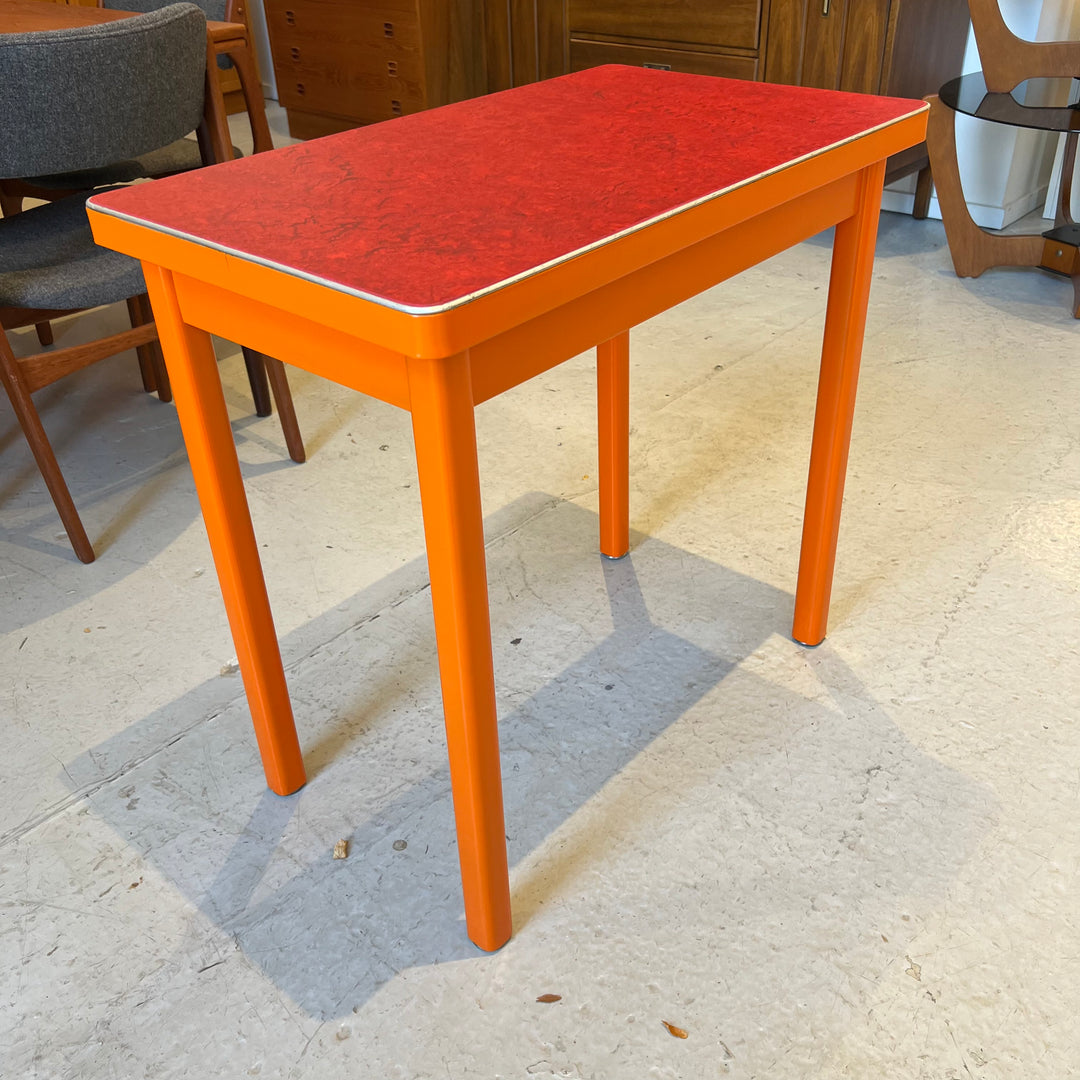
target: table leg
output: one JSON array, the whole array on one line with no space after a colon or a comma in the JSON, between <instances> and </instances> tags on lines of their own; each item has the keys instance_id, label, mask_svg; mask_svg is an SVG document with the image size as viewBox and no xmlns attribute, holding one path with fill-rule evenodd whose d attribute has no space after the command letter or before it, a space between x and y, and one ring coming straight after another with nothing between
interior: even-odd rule
<instances>
[{"instance_id":1,"label":"table leg","mask_svg":"<svg viewBox=\"0 0 1080 1080\"><path fill-rule=\"evenodd\" d=\"M481 948L490 951L501 947L511 936L511 917L483 531L469 355L464 353L442 360L408 360L411 410L430 579L468 936Z\"/></svg>"},{"instance_id":2,"label":"table leg","mask_svg":"<svg viewBox=\"0 0 1080 1080\"><path fill-rule=\"evenodd\" d=\"M143 269L222 592L268 785L279 795L291 794L305 783L305 774L270 606L210 335L183 323L170 271L145 263Z\"/></svg>"},{"instance_id":3,"label":"table leg","mask_svg":"<svg viewBox=\"0 0 1080 1080\"><path fill-rule=\"evenodd\" d=\"M857 383L876 242L885 164L880 162L862 171L857 212L836 226L808 481L792 636L805 645L818 645L825 637Z\"/></svg>"},{"instance_id":4,"label":"table leg","mask_svg":"<svg viewBox=\"0 0 1080 1080\"><path fill-rule=\"evenodd\" d=\"M625 332L597 347L600 551L610 558L622 558L629 551L629 332Z\"/></svg>"}]
</instances>

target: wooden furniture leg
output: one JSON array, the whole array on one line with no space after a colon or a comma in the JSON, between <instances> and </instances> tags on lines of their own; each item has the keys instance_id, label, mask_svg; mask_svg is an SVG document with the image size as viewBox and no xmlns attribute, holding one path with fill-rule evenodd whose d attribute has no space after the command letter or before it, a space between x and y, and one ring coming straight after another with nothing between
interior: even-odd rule
<instances>
[{"instance_id":1,"label":"wooden furniture leg","mask_svg":"<svg viewBox=\"0 0 1080 1080\"><path fill-rule=\"evenodd\" d=\"M880 162L862 171L857 212L836 226L809 471L792 635L797 641L814 647L825 638L858 376L875 251L885 164Z\"/></svg>"},{"instance_id":2,"label":"wooden furniture leg","mask_svg":"<svg viewBox=\"0 0 1080 1080\"><path fill-rule=\"evenodd\" d=\"M482 949L492 952L511 937L511 917L483 531L469 354L463 353L444 360L408 359L410 399L431 589L468 936Z\"/></svg>"},{"instance_id":3,"label":"wooden furniture leg","mask_svg":"<svg viewBox=\"0 0 1080 1080\"><path fill-rule=\"evenodd\" d=\"M598 426L600 547L602 555L612 558L622 558L629 551L629 332L625 332L597 346Z\"/></svg>"},{"instance_id":4,"label":"wooden furniture leg","mask_svg":"<svg viewBox=\"0 0 1080 1080\"><path fill-rule=\"evenodd\" d=\"M300 464L307 459L283 362L245 346L242 351L257 415L264 417L272 414L271 391L278 408L279 419L291 459Z\"/></svg>"},{"instance_id":5,"label":"wooden furniture leg","mask_svg":"<svg viewBox=\"0 0 1080 1080\"><path fill-rule=\"evenodd\" d=\"M912 215L915 220L924 220L927 216L934 185L931 166L928 164L918 172Z\"/></svg>"},{"instance_id":6,"label":"wooden furniture leg","mask_svg":"<svg viewBox=\"0 0 1080 1080\"><path fill-rule=\"evenodd\" d=\"M284 364L278 359L263 354L264 370L269 382L278 411L279 420L291 458L294 462L303 463L306 459L306 453L296 416L294 404L288 382Z\"/></svg>"},{"instance_id":7,"label":"wooden furniture leg","mask_svg":"<svg viewBox=\"0 0 1080 1080\"><path fill-rule=\"evenodd\" d=\"M164 352L169 358L174 396L226 608L268 785L278 794L288 795L304 785L305 775L278 643L210 334L186 325L182 319L171 272L144 262L143 270Z\"/></svg>"},{"instance_id":8,"label":"wooden furniture leg","mask_svg":"<svg viewBox=\"0 0 1080 1080\"><path fill-rule=\"evenodd\" d=\"M264 417L269 416L272 411L270 391L265 367L263 354L242 345L242 352L257 416Z\"/></svg>"},{"instance_id":9,"label":"wooden furniture leg","mask_svg":"<svg viewBox=\"0 0 1080 1080\"><path fill-rule=\"evenodd\" d=\"M1044 239L1039 235L997 236L984 231L971 219L964 197L957 163L954 113L935 95L926 98L931 107L928 120L927 145L949 248L956 274L961 277L978 277L987 269L997 266L1039 266L1042 259Z\"/></svg>"},{"instance_id":10,"label":"wooden furniture leg","mask_svg":"<svg viewBox=\"0 0 1080 1080\"><path fill-rule=\"evenodd\" d=\"M205 136L200 126L200 147L205 142L209 143L212 163L222 163L233 159L234 155L221 85L217 73L217 50L215 44L208 36L207 45L207 71L205 83L204 100Z\"/></svg>"},{"instance_id":11,"label":"wooden furniture leg","mask_svg":"<svg viewBox=\"0 0 1080 1080\"><path fill-rule=\"evenodd\" d=\"M153 393L156 389L156 383L155 374L150 353L146 345L140 345L136 350L143 388L146 393ZM131 326L134 327L140 324L141 316L138 307L134 298L128 298L126 302Z\"/></svg>"},{"instance_id":12,"label":"wooden furniture leg","mask_svg":"<svg viewBox=\"0 0 1080 1080\"><path fill-rule=\"evenodd\" d=\"M168 402L172 400L171 388L158 342L155 340L136 347L138 360L143 387L147 393L157 392L160 401ZM148 299L145 295L128 298L127 305L131 326L136 327L152 323L153 318Z\"/></svg>"},{"instance_id":13,"label":"wooden furniture leg","mask_svg":"<svg viewBox=\"0 0 1080 1080\"><path fill-rule=\"evenodd\" d=\"M253 143L253 153L259 153L273 149L272 139L266 115L264 99L260 80L255 69L250 43L247 38L224 41L216 44L216 51L229 57L236 69L248 114Z\"/></svg>"},{"instance_id":14,"label":"wooden furniture leg","mask_svg":"<svg viewBox=\"0 0 1080 1080\"><path fill-rule=\"evenodd\" d=\"M6 336L0 328L0 381L9 398L14 412L52 498L76 555L84 563L94 562L95 555L58 464L33 401L31 392L15 359Z\"/></svg>"}]
</instances>

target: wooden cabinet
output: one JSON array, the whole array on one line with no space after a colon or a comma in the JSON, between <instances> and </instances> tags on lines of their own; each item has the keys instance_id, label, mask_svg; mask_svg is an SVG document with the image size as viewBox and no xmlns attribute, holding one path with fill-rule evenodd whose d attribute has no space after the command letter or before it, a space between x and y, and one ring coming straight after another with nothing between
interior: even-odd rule
<instances>
[{"instance_id":1,"label":"wooden cabinet","mask_svg":"<svg viewBox=\"0 0 1080 1080\"><path fill-rule=\"evenodd\" d=\"M575 70L606 63L628 63L689 72L749 79L760 77L761 0L729 0L709 3L702 0L567 0L567 20L569 68Z\"/></svg>"},{"instance_id":2,"label":"wooden cabinet","mask_svg":"<svg viewBox=\"0 0 1080 1080\"><path fill-rule=\"evenodd\" d=\"M482 3L478 0L264 0L280 103L286 108L291 135L298 138L311 138L478 95L486 90Z\"/></svg>"},{"instance_id":3,"label":"wooden cabinet","mask_svg":"<svg viewBox=\"0 0 1080 1080\"><path fill-rule=\"evenodd\" d=\"M934 93L945 81L960 74L970 21L967 0L771 0L766 36L764 77L766 81L914 98ZM928 160L924 143L890 159L886 182L926 167ZM929 195L929 173L922 176L925 197Z\"/></svg>"},{"instance_id":4,"label":"wooden cabinet","mask_svg":"<svg viewBox=\"0 0 1080 1080\"><path fill-rule=\"evenodd\" d=\"M488 0L489 89L498 89L605 63L641 64L682 71L915 98L936 92L942 83L960 73L969 25L967 0ZM926 166L925 145L889 159L889 181ZM928 195L928 172L921 188Z\"/></svg>"}]
</instances>

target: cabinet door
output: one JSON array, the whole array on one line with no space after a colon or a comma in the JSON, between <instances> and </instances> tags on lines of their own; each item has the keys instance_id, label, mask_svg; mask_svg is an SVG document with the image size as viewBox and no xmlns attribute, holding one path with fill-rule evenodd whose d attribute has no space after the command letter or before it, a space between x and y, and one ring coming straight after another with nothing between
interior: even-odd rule
<instances>
[{"instance_id":1,"label":"cabinet door","mask_svg":"<svg viewBox=\"0 0 1080 1080\"><path fill-rule=\"evenodd\" d=\"M765 81L859 92L880 93L885 52L893 6L901 0L772 0L768 27Z\"/></svg>"}]
</instances>

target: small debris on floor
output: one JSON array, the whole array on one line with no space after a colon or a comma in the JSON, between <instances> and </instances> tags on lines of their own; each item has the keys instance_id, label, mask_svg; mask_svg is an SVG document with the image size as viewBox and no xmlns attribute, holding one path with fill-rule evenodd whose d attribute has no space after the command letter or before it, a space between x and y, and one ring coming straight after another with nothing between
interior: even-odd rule
<instances>
[{"instance_id":1,"label":"small debris on floor","mask_svg":"<svg viewBox=\"0 0 1080 1080\"><path fill-rule=\"evenodd\" d=\"M682 1039L687 1039L689 1035L687 1031L670 1023L670 1022L662 1020L661 1022L670 1034L674 1037Z\"/></svg>"},{"instance_id":2,"label":"small debris on floor","mask_svg":"<svg viewBox=\"0 0 1080 1080\"><path fill-rule=\"evenodd\" d=\"M921 982L921 966L915 962L909 957L905 957L908 961L910 966L906 969L906 973L914 979Z\"/></svg>"},{"instance_id":3,"label":"small debris on floor","mask_svg":"<svg viewBox=\"0 0 1080 1080\"><path fill-rule=\"evenodd\" d=\"M344 838L335 843L333 850L333 859L338 860L342 860L348 858L348 841Z\"/></svg>"},{"instance_id":4,"label":"small debris on floor","mask_svg":"<svg viewBox=\"0 0 1080 1080\"><path fill-rule=\"evenodd\" d=\"M407 847L407 841L403 839L398 839L393 842L392 846L394 851L404 851Z\"/></svg>"},{"instance_id":5,"label":"small debris on floor","mask_svg":"<svg viewBox=\"0 0 1080 1080\"><path fill-rule=\"evenodd\" d=\"M238 671L239 669L238 659L234 656L219 669L219 675L223 677L230 675Z\"/></svg>"},{"instance_id":6,"label":"small debris on floor","mask_svg":"<svg viewBox=\"0 0 1080 1080\"><path fill-rule=\"evenodd\" d=\"M546 993L537 997L536 1000L539 1003L553 1003L561 1000L561 994Z\"/></svg>"}]
</instances>

